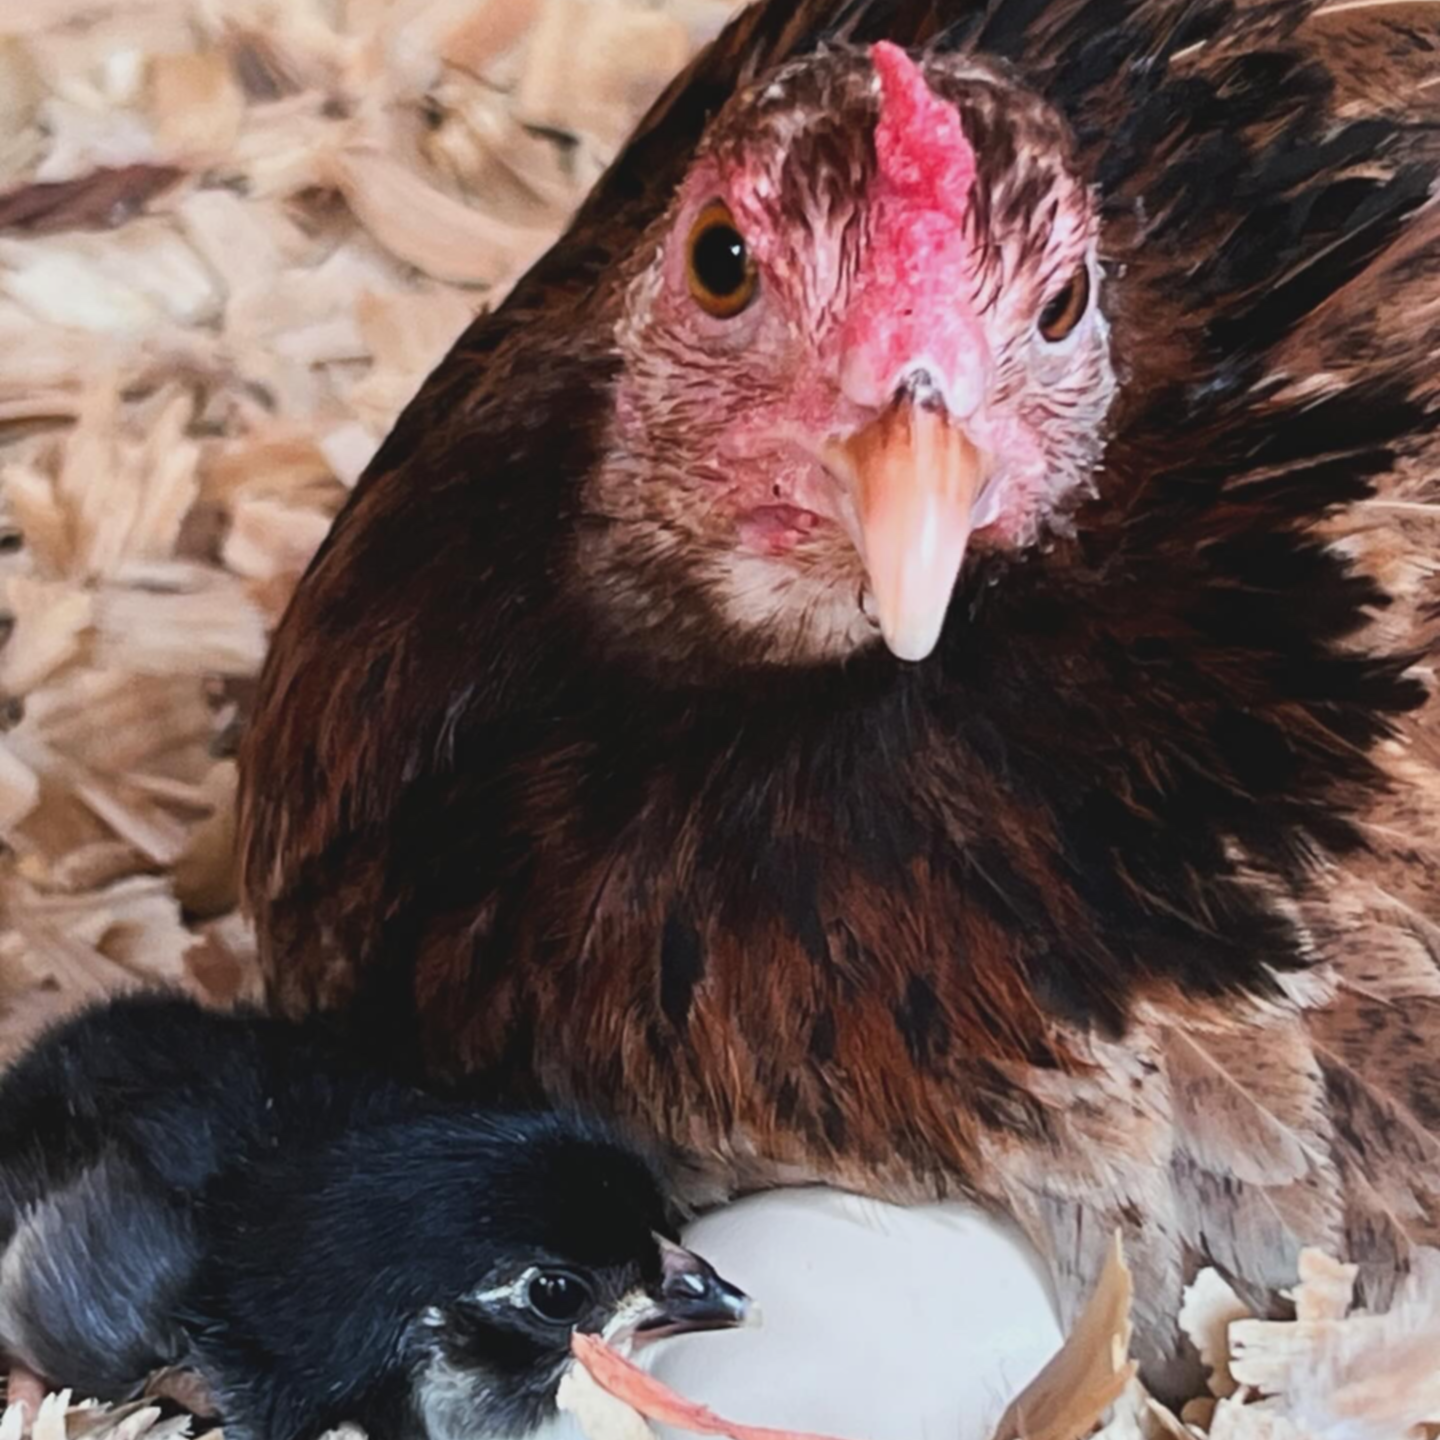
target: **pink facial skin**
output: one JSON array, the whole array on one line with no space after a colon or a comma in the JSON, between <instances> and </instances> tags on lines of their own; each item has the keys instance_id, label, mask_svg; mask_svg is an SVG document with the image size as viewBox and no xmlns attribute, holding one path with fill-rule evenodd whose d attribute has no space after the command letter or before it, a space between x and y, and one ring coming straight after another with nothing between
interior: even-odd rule
<instances>
[{"instance_id":1,"label":"pink facial skin","mask_svg":"<svg viewBox=\"0 0 1440 1440\"><path fill-rule=\"evenodd\" d=\"M916 384L957 423L984 458L987 477L973 514L974 547L1024 547L1066 496L1086 486L1101 449L1101 429L1113 388L1104 321L1095 302L1069 337L1051 345L1037 331L1039 314L1081 265L1094 270L1095 222L1086 189L1069 168L1063 125L1031 96L973 61L954 56L922 67L897 46L881 44L850 66L823 107L784 109L785 78L745 98L756 118L737 117L697 159L656 239L656 260L631 283L616 333L623 364L616 438L621 457L594 499L608 514L654 527L667 556L689 538L696 548L697 580L734 624L808 631L783 653L840 653L873 639L873 626L857 622L865 578L857 558L855 498L822 459L830 445L871 425L904 386ZM758 272L755 300L733 318L714 319L697 304L687 281L687 239L697 214L716 199L727 205ZM964 127L969 105L991 129L1012 125L1014 173L988 174ZM812 125L825 134L808 169L806 135ZM1027 211L1008 204L1012 192L1039 197Z\"/></svg>"}]
</instances>

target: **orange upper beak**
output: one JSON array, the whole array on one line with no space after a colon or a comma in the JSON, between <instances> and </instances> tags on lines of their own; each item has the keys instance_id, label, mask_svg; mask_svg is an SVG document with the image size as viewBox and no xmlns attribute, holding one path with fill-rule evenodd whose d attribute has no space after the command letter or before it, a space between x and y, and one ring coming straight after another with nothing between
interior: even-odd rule
<instances>
[{"instance_id":1,"label":"orange upper beak","mask_svg":"<svg viewBox=\"0 0 1440 1440\"><path fill-rule=\"evenodd\" d=\"M826 461L851 486L855 518L855 541L865 564L884 640L896 657L915 662L927 657L938 642L969 540L975 501L984 479L983 459L966 434L940 409L902 394L879 418L847 440L828 446Z\"/></svg>"}]
</instances>

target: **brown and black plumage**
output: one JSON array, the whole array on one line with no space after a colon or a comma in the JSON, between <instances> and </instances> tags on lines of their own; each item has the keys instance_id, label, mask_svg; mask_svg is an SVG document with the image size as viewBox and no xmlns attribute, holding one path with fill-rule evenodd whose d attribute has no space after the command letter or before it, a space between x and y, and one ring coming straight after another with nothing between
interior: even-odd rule
<instances>
[{"instance_id":1,"label":"brown and black plumage","mask_svg":"<svg viewBox=\"0 0 1440 1440\"><path fill-rule=\"evenodd\" d=\"M1141 1269L1146 1351L1158 1376L1182 1277L1206 1258L1257 1288L1287 1282L1304 1241L1348 1250L1381 1297L1412 1244L1440 1242L1440 784L1432 696L1440 331L1440 14L1432 5L1316 6L1300 0L862 0L751 9L670 89L557 247L459 342L400 420L308 574L277 637L243 758L246 880L276 1001L289 1011L346 1006L431 1071L589 1101L672 1143L708 1192L812 1177L888 1195L971 1192L1019 1215L1075 1294L1118 1222ZM861 438L891 457L934 442L971 489L934 512L956 542L953 602L943 564L912 594L885 559L913 513ZM751 266L736 320L690 315L683 278L715 192ZM922 195L934 147L905 151L913 112L941 129L953 166ZM924 231L945 283L905 259L917 227L946 214L955 232Z\"/></svg>"}]
</instances>

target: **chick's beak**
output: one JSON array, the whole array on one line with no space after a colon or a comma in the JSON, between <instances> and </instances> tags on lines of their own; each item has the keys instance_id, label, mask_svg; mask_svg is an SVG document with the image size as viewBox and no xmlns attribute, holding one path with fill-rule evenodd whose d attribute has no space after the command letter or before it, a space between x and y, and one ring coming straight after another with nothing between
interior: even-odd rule
<instances>
[{"instance_id":1,"label":"chick's beak","mask_svg":"<svg viewBox=\"0 0 1440 1440\"><path fill-rule=\"evenodd\" d=\"M828 467L849 487L853 509L852 536L865 566L883 638L898 658L916 662L929 656L938 641L971 534L976 500L985 478L983 458L965 432L931 394L904 389L878 418L845 440L831 442L824 455Z\"/></svg>"},{"instance_id":2,"label":"chick's beak","mask_svg":"<svg viewBox=\"0 0 1440 1440\"><path fill-rule=\"evenodd\" d=\"M737 1327L752 1322L758 1311L748 1296L720 1276L705 1260L684 1248L661 1239L662 1275L657 1287L650 1294L651 1305L633 1327L636 1344L682 1333Z\"/></svg>"}]
</instances>

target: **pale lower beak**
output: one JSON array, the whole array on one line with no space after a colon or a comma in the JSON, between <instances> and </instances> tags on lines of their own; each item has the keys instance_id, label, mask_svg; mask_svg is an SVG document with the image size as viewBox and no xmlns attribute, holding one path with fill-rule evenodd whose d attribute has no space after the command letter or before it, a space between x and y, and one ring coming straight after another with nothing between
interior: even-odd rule
<instances>
[{"instance_id":1,"label":"pale lower beak","mask_svg":"<svg viewBox=\"0 0 1440 1440\"><path fill-rule=\"evenodd\" d=\"M866 568L882 634L890 650L901 659L915 661L926 659L938 642L971 534L974 505L985 475L982 458L966 434L941 409L902 395L875 421L843 442L832 442L824 454L827 465L851 486L855 517L855 542Z\"/></svg>"}]
</instances>

